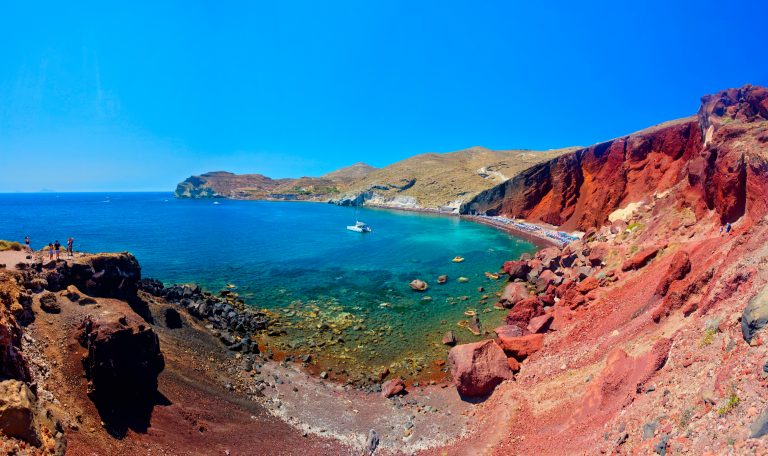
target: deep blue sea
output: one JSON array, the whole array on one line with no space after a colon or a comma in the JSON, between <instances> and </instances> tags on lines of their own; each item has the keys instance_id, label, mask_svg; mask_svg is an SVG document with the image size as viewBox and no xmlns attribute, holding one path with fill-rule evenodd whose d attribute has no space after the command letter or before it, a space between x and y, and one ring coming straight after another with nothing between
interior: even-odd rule
<instances>
[{"instance_id":1,"label":"deep blue sea","mask_svg":"<svg viewBox=\"0 0 768 456\"><path fill-rule=\"evenodd\" d=\"M491 308L501 284L485 277L484 271L497 271L504 261L536 249L531 243L482 225L447 216L364 208L359 210L356 217L372 226L375 232L361 235L344 229L355 222L355 209L319 203L271 202L176 199L169 193L41 193L37 194L0 194L0 239L21 240L29 234L36 249L57 239L63 243L70 236L75 237L75 251L129 251L138 258L144 275L168 283L196 282L213 293L232 283L248 304L276 312L286 334L267 342L288 352L314 352L316 357L348 361L347 371L352 375L355 364L391 366L405 375L415 375L448 350L439 343L444 331L454 330L461 343L477 339L457 324L468 311L475 311L489 330L503 318L503 312ZM411 291L407 284L416 277L428 282L431 288L424 294ZM436 277L446 273L450 280L446 285L437 285ZM450 261L456 254L466 258L461 264ZM470 280L465 284L456 280L460 275Z\"/></svg>"}]
</instances>

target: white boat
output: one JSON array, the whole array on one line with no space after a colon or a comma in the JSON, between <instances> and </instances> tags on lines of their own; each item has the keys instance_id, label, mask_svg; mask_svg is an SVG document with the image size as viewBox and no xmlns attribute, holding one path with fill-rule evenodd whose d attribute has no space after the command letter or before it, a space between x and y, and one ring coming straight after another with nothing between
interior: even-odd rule
<instances>
[{"instance_id":1,"label":"white boat","mask_svg":"<svg viewBox=\"0 0 768 456\"><path fill-rule=\"evenodd\" d=\"M357 232L362 233L368 233L372 232L372 228L363 222L357 221L356 221L355 225L350 226L346 226L348 230Z\"/></svg>"}]
</instances>

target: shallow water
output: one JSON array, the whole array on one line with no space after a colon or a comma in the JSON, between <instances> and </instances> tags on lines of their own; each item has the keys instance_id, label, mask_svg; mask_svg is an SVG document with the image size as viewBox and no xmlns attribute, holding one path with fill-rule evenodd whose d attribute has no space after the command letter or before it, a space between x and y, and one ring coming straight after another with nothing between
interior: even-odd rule
<instances>
[{"instance_id":1,"label":"shallow water","mask_svg":"<svg viewBox=\"0 0 768 456\"><path fill-rule=\"evenodd\" d=\"M491 307L501 284L485 277L484 271L497 271L504 261L536 249L531 243L482 225L452 217L362 208L357 217L374 227L374 233L360 234L344 229L355 221L355 209L324 204L239 201L177 200L169 193L83 193L75 194L0 194L0 239L20 240L29 235L35 248L73 235L77 251L130 251L139 259L145 277L155 277L167 283L195 282L214 292L232 283L248 304L277 312L285 336L263 338L266 344L281 352L310 353L323 365L356 379L387 365L393 373L419 378L440 374L435 360L444 359L448 349L439 342L444 332L453 329L461 343L480 339L456 324L465 318L466 310L475 310L488 331L501 322L504 313ZM426 293L412 292L407 284L418 277L431 285ZM449 283L438 286L436 279L439 274L448 274ZM466 258L461 264L450 262L456 254ZM469 283L458 283L458 276L468 277Z\"/></svg>"}]
</instances>

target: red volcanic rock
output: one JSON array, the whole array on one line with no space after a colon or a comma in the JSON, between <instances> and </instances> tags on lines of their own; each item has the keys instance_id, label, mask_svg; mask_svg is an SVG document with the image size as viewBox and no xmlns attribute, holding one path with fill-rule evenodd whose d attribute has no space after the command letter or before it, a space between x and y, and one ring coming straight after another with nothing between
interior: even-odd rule
<instances>
[{"instance_id":1,"label":"red volcanic rock","mask_svg":"<svg viewBox=\"0 0 768 456\"><path fill-rule=\"evenodd\" d=\"M113 314L105 314L98 317L87 316L80 325L78 339L88 352L83 361L86 376L89 381L89 393L97 406L103 405L111 410L115 410L117 404L133 407L153 400L157 387L157 377L164 367L164 358L160 349L158 336L149 325L135 319Z\"/></svg>"},{"instance_id":2,"label":"red volcanic rock","mask_svg":"<svg viewBox=\"0 0 768 456\"><path fill-rule=\"evenodd\" d=\"M650 129L563 155L532 167L496 187L480 193L463 207L466 211L489 212L557 225L566 230L578 229L584 231L607 223L609 213L649 195L671 188L685 177L684 172L689 161L701 150L701 129L697 119Z\"/></svg>"},{"instance_id":3,"label":"red volcanic rock","mask_svg":"<svg viewBox=\"0 0 768 456\"><path fill-rule=\"evenodd\" d=\"M608 355L605 367L598 377L590 383L582 399L582 404L575 412L572 418L573 422L579 422L600 415L609 415L621 409L631 402L633 398L643 386L666 362L671 345L671 339L659 339L649 351L642 355L634 358L629 356L623 349L616 348Z\"/></svg>"},{"instance_id":4,"label":"red volcanic rock","mask_svg":"<svg viewBox=\"0 0 768 456\"><path fill-rule=\"evenodd\" d=\"M664 297L667 293L670 285L674 281L683 279L691 270L691 264L689 255L686 251L682 250L675 253L669 266L665 274L660 281L655 291L655 295Z\"/></svg>"},{"instance_id":5,"label":"red volcanic rock","mask_svg":"<svg viewBox=\"0 0 768 456\"><path fill-rule=\"evenodd\" d=\"M530 294L525 284L523 283L518 282L514 283L511 283L506 286L499 301L502 306L506 308L510 308L520 301L529 298Z\"/></svg>"},{"instance_id":6,"label":"red volcanic rock","mask_svg":"<svg viewBox=\"0 0 768 456\"><path fill-rule=\"evenodd\" d=\"M532 259L527 263L529 270L528 274L526 275L526 279L530 282L535 282L541 272L543 271L544 267L540 259Z\"/></svg>"},{"instance_id":7,"label":"red volcanic rock","mask_svg":"<svg viewBox=\"0 0 768 456\"><path fill-rule=\"evenodd\" d=\"M402 379L398 378L394 378L385 382L381 385L381 395L386 398L388 398L401 393L405 390L405 385Z\"/></svg>"},{"instance_id":8,"label":"red volcanic rock","mask_svg":"<svg viewBox=\"0 0 768 456\"><path fill-rule=\"evenodd\" d=\"M605 260L608 254L608 248L603 244L598 244L593 246L588 257L589 263L593 266L598 266L602 264Z\"/></svg>"},{"instance_id":9,"label":"red volcanic rock","mask_svg":"<svg viewBox=\"0 0 768 456\"><path fill-rule=\"evenodd\" d=\"M532 318L527 328L529 332L534 333L546 333L548 330L553 320L553 316L551 314L547 314Z\"/></svg>"},{"instance_id":10,"label":"red volcanic rock","mask_svg":"<svg viewBox=\"0 0 768 456\"><path fill-rule=\"evenodd\" d=\"M448 358L453 381L459 393L465 396L484 396L492 392L496 386L505 380L512 379L513 375L503 350L491 339L475 343L459 345L451 349Z\"/></svg>"},{"instance_id":11,"label":"red volcanic rock","mask_svg":"<svg viewBox=\"0 0 768 456\"><path fill-rule=\"evenodd\" d=\"M525 279L530 269L528 265L527 261L518 260L520 261L508 261L504 263L503 267L503 271L509 275L510 282L516 279Z\"/></svg>"},{"instance_id":12,"label":"red volcanic rock","mask_svg":"<svg viewBox=\"0 0 768 456\"><path fill-rule=\"evenodd\" d=\"M629 259L623 263L622 267L622 271L626 271L635 270L639 269L643 267L654 258L655 258L661 248L658 246L653 246L644 249L640 251L634 255Z\"/></svg>"},{"instance_id":13,"label":"red volcanic rock","mask_svg":"<svg viewBox=\"0 0 768 456\"><path fill-rule=\"evenodd\" d=\"M523 329L517 326L511 325L506 325L495 328L494 331L499 339L505 338L509 338L518 337L523 335Z\"/></svg>"},{"instance_id":14,"label":"red volcanic rock","mask_svg":"<svg viewBox=\"0 0 768 456\"><path fill-rule=\"evenodd\" d=\"M441 342L445 345L454 346L457 342L456 338L453 332L454 331L447 331L444 335Z\"/></svg>"},{"instance_id":15,"label":"red volcanic rock","mask_svg":"<svg viewBox=\"0 0 768 456\"><path fill-rule=\"evenodd\" d=\"M503 348L504 352L513 357L519 361L523 360L532 354L540 350L543 345L544 334L530 334L528 335L513 337L499 337L499 345Z\"/></svg>"},{"instance_id":16,"label":"red volcanic rock","mask_svg":"<svg viewBox=\"0 0 768 456\"><path fill-rule=\"evenodd\" d=\"M555 286L550 286L546 293L539 295L538 297L543 306L551 306L555 304Z\"/></svg>"},{"instance_id":17,"label":"red volcanic rock","mask_svg":"<svg viewBox=\"0 0 768 456\"><path fill-rule=\"evenodd\" d=\"M700 292L711 280L714 274L714 269L710 268L701 273L693 279L687 280L680 280L672 282L668 289L667 295L663 298L661 302L652 312L652 318L655 322L659 322L663 317L667 316L673 311L685 306L692 296ZM684 314L689 315L698 305L692 304L693 309L685 309Z\"/></svg>"},{"instance_id":18,"label":"red volcanic rock","mask_svg":"<svg viewBox=\"0 0 768 456\"><path fill-rule=\"evenodd\" d=\"M551 270L544 270L539 276L536 282L536 290L539 292L543 292L547 290L550 285L555 284L555 285L559 284L562 279L558 276Z\"/></svg>"},{"instance_id":19,"label":"red volcanic rock","mask_svg":"<svg viewBox=\"0 0 768 456\"><path fill-rule=\"evenodd\" d=\"M515 373L519 372L521 367L520 363L514 358L510 357L511 358L507 358L507 363L511 371Z\"/></svg>"},{"instance_id":20,"label":"red volcanic rock","mask_svg":"<svg viewBox=\"0 0 768 456\"><path fill-rule=\"evenodd\" d=\"M546 269L555 269L559 264L559 259L562 253L560 249L556 247L547 247L547 248L540 250L536 253L536 259L540 260L543 268Z\"/></svg>"},{"instance_id":21,"label":"red volcanic rock","mask_svg":"<svg viewBox=\"0 0 768 456\"><path fill-rule=\"evenodd\" d=\"M598 288L599 284L595 277L588 277L576 286L576 291L582 294L586 294Z\"/></svg>"},{"instance_id":22,"label":"red volcanic rock","mask_svg":"<svg viewBox=\"0 0 768 456\"><path fill-rule=\"evenodd\" d=\"M751 122L763 120L768 120L768 88L752 86L748 84L741 88L735 88L722 91L715 94L703 96L698 114L703 128L706 129L711 126L718 126L723 124L725 120L739 120L745 122Z\"/></svg>"},{"instance_id":23,"label":"red volcanic rock","mask_svg":"<svg viewBox=\"0 0 768 456\"><path fill-rule=\"evenodd\" d=\"M523 328L527 327L531 319L542 314L542 305L538 297L532 297L523 300L516 303L508 313L506 319L507 325L514 325Z\"/></svg>"},{"instance_id":24,"label":"red volcanic rock","mask_svg":"<svg viewBox=\"0 0 768 456\"><path fill-rule=\"evenodd\" d=\"M578 283L571 280L566 280L556 288L555 296L562 299L566 294L570 290L576 287Z\"/></svg>"}]
</instances>

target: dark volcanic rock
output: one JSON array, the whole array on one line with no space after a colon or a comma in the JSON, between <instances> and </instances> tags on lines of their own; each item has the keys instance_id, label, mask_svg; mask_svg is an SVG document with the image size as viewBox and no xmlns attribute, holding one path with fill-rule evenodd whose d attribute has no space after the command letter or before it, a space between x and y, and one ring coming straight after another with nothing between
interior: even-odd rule
<instances>
[{"instance_id":1,"label":"dark volcanic rock","mask_svg":"<svg viewBox=\"0 0 768 456\"><path fill-rule=\"evenodd\" d=\"M158 398L157 379L165 364L157 335L146 323L127 317L114 314L103 314L97 317L88 316L82 321L77 338L87 350L87 355L82 359L86 377L89 381L89 394L110 431L114 434L123 435L128 426L139 430L147 426L151 411Z\"/></svg>"},{"instance_id":2,"label":"dark volcanic rock","mask_svg":"<svg viewBox=\"0 0 768 456\"><path fill-rule=\"evenodd\" d=\"M50 292L47 292L40 297L40 306L42 310L48 313L61 313L61 307L58 302L57 298L55 294Z\"/></svg>"},{"instance_id":3,"label":"dark volcanic rock","mask_svg":"<svg viewBox=\"0 0 768 456\"><path fill-rule=\"evenodd\" d=\"M177 329L182 327L182 321L181 316L178 311L172 308L167 308L164 312L165 323L167 328L173 329Z\"/></svg>"}]
</instances>

